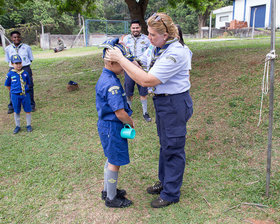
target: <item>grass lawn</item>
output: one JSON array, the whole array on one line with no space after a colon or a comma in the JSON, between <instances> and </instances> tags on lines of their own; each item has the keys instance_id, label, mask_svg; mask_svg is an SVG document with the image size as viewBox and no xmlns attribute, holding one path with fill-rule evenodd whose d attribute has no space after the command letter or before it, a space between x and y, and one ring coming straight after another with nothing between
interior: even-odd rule
<instances>
[{"instance_id":1,"label":"grass lawn","mask_svg":"<svg viewBox=\"0 0 280 224\"><path fill-rule=\"evenodd\" d=\"M16 135L11 134L14 128L13 115L7 115L8 91L3 85L7 68L5 61L0 61L1 82L0 95L0 148L1 152L0 169L0 223L230 223L257 223L261 220L265 223L280 223L280 123L280 89L279 60L275 66L275 89L272 169L270 190L271 194L270 198L265 198L267 137L268 121L268 97L264 98L263 119L261 126L257 128L261 93L261 85L265 55L270 51L270 39L251 40L189 43L189 47L194 52L191 75L191 94L194 104L194 114L188 124L188 137L186 141L186 151L187 161L180 202L163 209L152 209L149 204L156 196L146 195L146 188L157 180L157 170L159 146L155 123L145 123L142 117L140 103L136 96L133 105L133 116L136 126L136 138L129 141L131 163L121 168L119 187L127 190L129 199L133 199L134 205L125 209L107 209L99 196L103 186L103 168L105 160L96 127L97 117L94 87L102 70L103 64L100 53L80 57L36 58L37 52L32 66L35 86L35 98L38 110L32 114L32 125L34 129L32 133L27 133L25 129L25 114L21 114L22 131ZM67 92L66 86L69 80L79 82L80 91ZM151 96L149 102L149 112L154 121L155 114ZM276 40L277 51L280 52L280 41ZM261 204L268 207L256 207L253 203ZM76 49L73 55L80 50Z\"/></svg>"}]
</instances>

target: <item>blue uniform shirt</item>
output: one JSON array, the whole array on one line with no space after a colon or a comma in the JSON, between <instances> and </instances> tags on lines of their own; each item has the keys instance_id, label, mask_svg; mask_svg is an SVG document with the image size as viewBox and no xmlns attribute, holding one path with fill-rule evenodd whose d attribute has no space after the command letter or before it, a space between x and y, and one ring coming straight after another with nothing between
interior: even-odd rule
<instances>
[{"instance_id":1,"label":"blue uniform shirt","mask_svg":"<svg viewBox=\"0 0 280 224\"><path fill-rule=\"evenodd\" d=\"M12 55L14 55L19 54L22 59L22 66L26 66L30 65L33 60L34 60L31 48L26 44L21 43L19 47L17 48L12 44L11 44L5 48L5 61L9 63L9 67L13 67L11 64L11 60L10 60Z\"/></svg>"},{"instance_id":2,"label":"blue uniform shirt","mask_svg":"<svg viewBox=\"0 0 280 224\"><path fill-rule=\"evenodd\" d=\"M99 119L103 120L112 121L121 121L116 117L115 112L116 111L122 109L123 109L127 112L129 116L132 114L132 110L129 107L127 103L126 96L120 81L117 77L115 73L103 67L103 71L97 83L95 88L96 92L96 106L98 114Z\"/></svg>"},{"instance_id":3,"label":"blue uniform shirt","mask_svg":"<svg viewBox=\"0 0 280 224\"><path fill-rule=\"evenodd\" d=\"M128 48L129 48L133 55L134 56L138 58L139 57L144 53L149 46L150 44L150 42L147 36L143 34L137 37L132 36L134 35L129 34L124 37L123 41Z\"/></svg>"},{"instance_id":4,"label":"blue uniform shirt","mask_svg":"<svg viewBox=\"0 0 280 224\"><path fill-rule=\"evenodd\" d=\"M22 85L23 85L25 89L24 88L25 93L26 93L30 84L30 80L29 75L26 71L22 70L19 73L15 71L17 70L11 69L13 70L9 71L6 77L5 86L10 86L11 88L10 92L15 94L22 93ZM22 82L21 80L22 77ZM22 74L19 74L20 73Z\"/></svg>"},{"instance_id":5,"label":"blue uniform shirt","mask_svg":"<svg viewBox=\"0 0 280 224\"><path fill-rule=\"evenodd\" d=\"M191 84L190 83L189 77L190 61L191 63L190 50L183 46L177 41L170 44L167 49L163 52L155 62L151 70L149 67L151 63L152 59L152 53L154 50L155 46L151 45L149 47L140 58L141 62L146 68L149 73L153 75L161 81L161 84L154 87L154 94L176 94L184 92L190 89Z\"/></svg>"}]
</instances>

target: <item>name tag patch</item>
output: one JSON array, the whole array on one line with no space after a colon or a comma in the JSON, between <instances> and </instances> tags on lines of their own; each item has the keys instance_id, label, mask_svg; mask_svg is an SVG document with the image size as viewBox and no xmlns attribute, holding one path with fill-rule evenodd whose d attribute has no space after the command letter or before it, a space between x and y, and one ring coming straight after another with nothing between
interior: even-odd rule
<instances>
[{"instance_id":1,"label":"name tag patch","mask_svg":"<svg viewBox=\"0 0 280 224\"><path fill-rule=\"evenodd\" d=\"M113 95L118 94L118 90L121 88L118 86L113 86L109 88L108 91L109 92Z\"/></svg>"},{"instance_id":2,"label":"name tag patch","mask_svg":"<svg viewBox=\"0 0 280 224\"><path fill-rule=\"evenodd\" d=\"M166 59L170 59L171 60L175 63L176 63L176 59L175 58L171 56L167 56Z\"/></svg>"}]
</instances>

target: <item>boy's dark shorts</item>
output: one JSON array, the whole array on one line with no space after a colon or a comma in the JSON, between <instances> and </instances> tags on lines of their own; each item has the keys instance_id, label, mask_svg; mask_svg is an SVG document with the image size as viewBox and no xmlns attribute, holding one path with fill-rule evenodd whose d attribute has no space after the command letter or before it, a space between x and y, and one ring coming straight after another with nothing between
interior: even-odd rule
<instances>
[{"instance_id":1,"label":"boy's dark shorts","mask_svg":"<svg viewBox=\"0 0 280 224\"><path fill-rule=\"evenodd\" d=\"M20 95L11 93L11 99L14 110L15 113L19 114L21 110L21 105L23 105L23 108L26 113L28 113L32 111L31 105L31 101L29 93L24 94L26 95Z\"/></svg>"},{"instance_id":2,"label":"boy's dark shorts","mask_svg":"<svg viewBox=\"0 0 280 224\"><path fill-rule=\"evenodd\" d=\"M98 125L98 131L105 156L108 158L108 162L111 164L118 166L126 165L126 164L130 163L129 156L127 139L125 139L120 136L120 132L124 125L121 122L111 121L98 120L97 127Z\"/></svg>"},{"instance_id":3,"label":"boy's dark shorts","mask_svg":"<svg viewBox=\"0 0 280 224\"><path fill-rule=\"evenodd\" d=\"M124 84L126 95L129 97L134 95L134 91L135 81L133 80L125 73L125 80ZM144 96L148 95L148 89L147 87L143 87L137 84L138 89L139 93L140 96Z\"/></svg>"}]
</instances>

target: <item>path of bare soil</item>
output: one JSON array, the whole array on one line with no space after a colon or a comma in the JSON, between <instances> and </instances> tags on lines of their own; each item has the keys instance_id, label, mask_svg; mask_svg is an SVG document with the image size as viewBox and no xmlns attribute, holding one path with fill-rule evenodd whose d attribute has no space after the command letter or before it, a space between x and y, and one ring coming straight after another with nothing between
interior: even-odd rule
<instances>
[{"instance_id":1,"label":"path of bare soil","mask_svg":"<svg viewBox=\"0 0 280 224\"><path fill-rule=\"evenodd\" d=\"M38 59L56 58L65 57L76 57L81 56L94 55L102 52L101 48L100 50L98 49L99 50L89 51L84 51L78 52L70 51L66 50L58 53L54 53L49 51L43 51L39 53L33 55L35 60ZM0 58L0 62L5 60L4 56L3 56L1 57Z\"/></svg>"}]
</instances>

